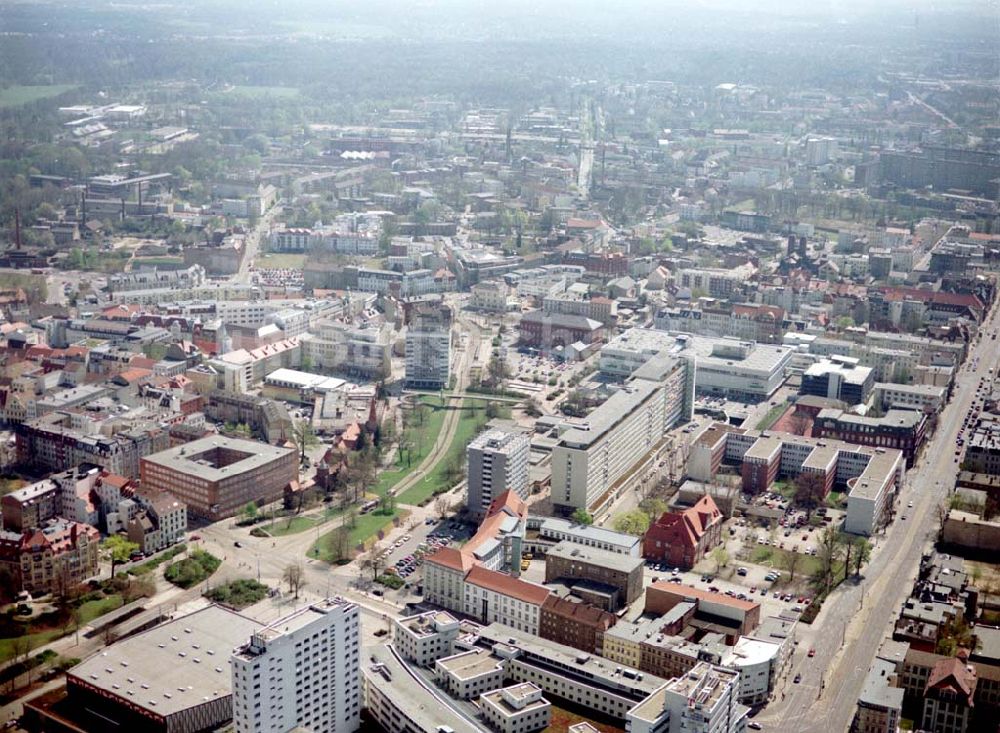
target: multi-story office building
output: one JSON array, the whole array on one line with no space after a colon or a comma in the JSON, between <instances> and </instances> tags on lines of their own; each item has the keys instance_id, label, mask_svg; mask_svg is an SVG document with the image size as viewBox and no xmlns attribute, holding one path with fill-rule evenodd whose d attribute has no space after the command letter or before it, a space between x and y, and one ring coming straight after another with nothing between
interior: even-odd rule
<instances>
[{"instance_id":1,"label":"multi-story office building","mask_svg":"<svg viewBox=\"0 0 1000 733\"><path fill-rule=\"evenodd\" d=\"M871 368L860 366L857 359L846 357L833 357L829 360L825 360L812 365L804 372L799 393L803 395L811 395L839 400L850 405L866 404L874 385L874 374Z\"/></svg>"},{"instance_id":2,"label":"multi-story office building","mask_svg":"<svg viewBox=\"0 0 1000 733\"><path fill-rule=\"evenodd\" d=\"M250 502L268 503L280 499L285 489L297 479L298 457L296 449L269 445L253 441L215 436L211 436L150 455L142 460L141 479L143 487L151 491L169 491L187 504L189 513L215 521L235 514Z\"/></svg>"},{"instance_id":3,"label":"multi-story office building","mask_svg":"<svg viewBox=\"0 0 1000 733\"><path fill-rule=\"evenodd\" d=\"M569 581L585 581L589 584L603 586L612 607L604 610L614 611L633 602L642 593L644 560L600 549L583 547L571 542L560 542L546 554L545 582L550 583L558 580Z\"/></svg>"},{"instance_id":4,"label":"multi-story office building","mask_svg":"<svg viewBox=\"0 0 1000 733\"><path fill-rule=\"evenodd\" d=\"M732 269L704 268L690 268L679 270L676 275L675 280L678 286L696 291L701 291L701 294L716 297L730 297L758 270L750 262Z\"/></svg>"},{"instance_id":5,"label":"multi-story office building","mask_svg":"<svg viewBox=\"0 0 1000 733\"><path fill-rule=\"evenodd\" d=\"M406 385L411 388L426 389L443 389L448 386L451 373L451 311L444 303L436 305L425 305L412 314L405 338L406 362Z\"/></svg>"},{"instance_id":6,"label":"multi-story office building","mask_svg":"<svg viewBox=\"0 0 1000 733\"><path fill-rule=\"evenodd\" d=\"M578 507L594 512L614 498L623 488L621 481L641 461L660 445L667 431L683 420L690 419L693 390L693 369L687 360L659 354L647 361L626 385L588 415L586 419L562 434L552 454L552 501L556 508L568 514Z\"/></svg>"},{"instance_id":7,"label":"multi-story office building","mask_svg":"<svg viewBox=\"0 0 1000 733\"><path fill-rule=\"evenodd\" d=\"M546 639L590 653L599 653L603 634L619 620L616 615L588 603L583 603L550 595L542 605L540 617L539 636Z\"/></svg>"},{"instance_id":8,"label":"multi-story office building","mask_svg":"<svg viewBox=\"0 0 1000 733\"><path fill-rule=\"evenodd\" d=\"M606 660L495 622L480 629L474 645L487 648L506 658L504 673L506 679L516 682L532 682L547 694L574 702L579 705L620 721L625 720L628 712L640 704L665 683L663 678L610 664Z\"/></svg>"},{"instance_id":9,"label":"multi-story office building","mask_svg":"<svg viewBox=\"0 0 1000 733\"><path fill-rule=\"evenodd\" d=\"M301 364L302 346L298 338L288 338L251 349L236 349L206 363L217 370L218 375L214 386L229 392L244 394L264 380L268 374L282 368L298 368Z\"/></svg>"},{"instance_id":10,"label":"multi-story office building","mask_svg":"<svg viewBox=\"0 0 1000 733\"><path fill-rule=\"evenodd\" d=\"M467 447L468 470L468 509L476 519L481 519L495 499L509 489L522 498L528 498L528 464L530 441L525 433L495 429L491 429L477 436Z\"/></svg>"},{"instance_id":11,"label":"multi-story office building","mask_svg":"<svg viewBox=\"0 0 1000 733\"><path fill-rule=\"evenodd\" d=\"M465 576L463 613L486 623L501 623L537 635L539 630L541 608L550 593L548 588L476 565Z\"/></svg>"},{"instance_id":12,"label":"multi-story office building","mask_svg":"<svg viewBox=\"0 0 1000 733\"><path fill-rule=\"evenodd\" d=\"M611 326L617 317L617 301L601 296L596 296L589 298L584 298L566 293L562 293L548 296L543 299L542 310L545 314L559 314L580 316L597 321L607 326Z\"/></svg>"},{"instance_id":13,"label":"multi-story office building","mask_svg":"<svg viewBox=\"0 0 1000 733\"><path fill-rule=\"evenodd\" d=\"M667 353L690 364L690 378L697 393L756 402L769 398L782 385L795 351L789 346L754 343L731 337L718 338L675 333L651 329L632 328L615 338L601 350L600 367L602 373L619 378L634 374L656 354Z\"/></svg>"},{"instance_id":14,"label":"multi-story office building","mask_svg":"<svg viewBox=\"0 0 1000 733\"><path fill-rule=\"evenodd\" d=\"M524 313L518 325L520 343L527 347L545 350L569 346L574 343L593 344L604 340L605 328L601 322L584 316L560 313L550 314L540 310Z\"/></svg>"},{"instance_id":15,"label":"multi-story office building","mask_svg":"<svg viewBox=\"0 0 1000 733\"><path fill-rule=\"evenodd\" d=\"M871 417L858 415L837 409L827 408L818 413L813 424L812 435L818 438L831 438L855 444L891 448L901 450L909 463L913 462L917 452L925 437L927 425L927 416L923 411L912 409L891 409L880 417Z\"/></svg>"},{"instance_id":16,"label":"multi-story office building","mask_svg":"<svg viewBox=\"0 0 1000 733\"><path fill-rule=\"evenodd\" d=\"M750 709L738 703L739 672L703 662L682 676L668 682L641 705L632 710L627 717L627 727L630 733L680 733L684 731L696 731L706 733L742 733L746 727L746 718Z\"/></svg>"},{"instance_id":17,"label":"multi-story office building","mask_svg":"<svg viewBox=\"0 0 1000 733\"><path fill-rule=\"evenodd\" d=\"M654 325L657 330L688 333L712 337L730 337L762 343L780 343L784 329L785 311L781 308L773 305L759 304L741 304L731 305L726 302L702 298L699 307L677 307L660 309L654 317Z\"/></svg>"},{"instance_id":18,"label":"multi-story office building","mask_svg":"<svg viewBox=\"0 0 1000 733\"><path fill-rule=\"evenodd\" d=\"M551 543L569 542L586 547L592 547L632 557L640 557L642 540L636 536L592 525L577 524L569 520L555 517L542 520L538 528L538 537Z\"/></svg>"},{"instance_id":19,"label":"multi-story office building","mask_svg":"<svg viewBox=\"0 0 1000 733\"><path fill-rule=\"evenodd\" d=\"M935 145L923 145L917 150L886 150L879 154L879 173L883 181L910 188L924 188L931 185L936 190L946 190L952 188L972 191L976 193L990 193L996 191L996 180L1000 175L1000 157L994 152L955 148Z\"/></svg>"},{"instance_id":20,"label":"multi-story office building","mask_svg":"<svg viewBox=\"0 0 1000 733\"><path fill-rule=\"evenodd\" d=\"M740 703L750 706L766 704L774 688L783 660L781 643L745 637L740 637L737 642L721 659L722 666L739 671L739 685L737 696Z\"/></svg>"},{"instance_id":21,"label":"multi-story office building","mask_svg":"<svg viewBox=\"0 0 1000 733\"><path fill-rule=\"evenodd\" d=\"M494 500L476 534L458 550L447 546L425 557L424 574L425 601L456 611L465 612L466 594L465 584L466 577L475 566L494 571L504 570L515 576L520 572L521 554L525 531L526 504L514 491L508 491ZM470 614L478 617L478 610L474 609Z\"/></svg>"},{"instance_id":22,"label":"multi-story office building","mask_svg":"<svg viewBox=\"0 0 1000 733\"><path fill-rule=\"evenodd\" d=\"M355 328L333 320L324 320L313 324L309 333L301 337L303 359L308 358L316 368L323 370L329 369L346 374L360 376L370 380L386 379L390 371L391 346L390 329L386 326L375 328Z\"/></svg>"},{"instance_id":23,"label":"multi-story office building","mask_svg":"<svg viewBox=\"0 0 1000 733\"><path fill-rule=\"evenodd\" d=\"M893 408L912 409L920 410L927 413L934 413L941 409L945 403L947 390L940 386L924 384L900 384L879 382L874 385L874 403L884 410Z\"/></svg>"},{"instance_id":24,"label":"multi-story office building","mask_svg":"<svg viewBox=\"0 0 1000 733\"><path fill-rule=\"evenodd\" d=\"M359 610L355 605L344 601L327 599L298 610L264 628L254 631L247 643L235 651L231 658L234 726L237 733L268 733L302 728L319 733L349 733L359 728L362 697L360 686Z\"/></svg>"},{"instance_id":25,"label":"multi-story office building","mask_svg":"<svg viewBox=\"0 0 1000 733\"><path fill-rule=\"evenodd\" d=\"M126 273L116 273L109 276L107 282L107 290L113 293L167 287L197 287L203 285L206 280L205 269L198 264L185 269L171 270L160 270L156 268L130 271Z\"/></svg>"},{"instance_id":26,"label":"multi-story office building","mask_svg":"<svg viewBox=\"0 0 1000 733\"><path fill-rule=\"evenodd\" d=\"M510 287L504 282L497 279L477 283L471 287L471 307L486 313L504 313L509 310L510 294Z\"/></svg>"},{"instance_id":27,"label":"multi-story office building","mask_svg":"<svg viewBox=\"0 0 1000 733\"><path fill-rule=\"evenodd\" d=\"M688 461L688 474L698 481L712 481L723 460L740 465L744 491L754 494L767 490L780 475L792 479L805 471L813 472L823 477L828 492L835 485L845 486L848 491L848 508L844 529L851 533L869 535L887 522L894 498L902 490L905 474L905 457L899 449L854 445L830 439L822 439L779 433L746 430L716 423L707 427L692 443Z\"/></svg>"}]
</instances>

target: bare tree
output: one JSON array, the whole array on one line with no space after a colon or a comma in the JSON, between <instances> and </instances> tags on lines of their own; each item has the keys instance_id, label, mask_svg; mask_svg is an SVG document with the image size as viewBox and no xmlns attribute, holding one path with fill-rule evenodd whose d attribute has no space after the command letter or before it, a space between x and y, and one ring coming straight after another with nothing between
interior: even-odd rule
<instances>
[{"instance_id":1,"label":"bare tree","mask_svg":"<svg viewBox=\"0 0 1000 733\"><path fill-rule=\"evenodd\" d=\"M808 432L811 426L811 421L806 415L799 413L794 413L787 421L788 432L797 435L803 436Z\"/></svg>"},{"instance_id":2,"label":"bare tree","mask_svg":"<svg viewBox=\"0 0 1000 733\"><path fill-rule=\"evenodd\" d=\"M820 505L826 495L826 479L824 475L803 470L795 479L795 492L794 499L797 504L806 509L807 519L812 517L812 512Z\"/></svg>"},{"instance_id":3,"label":"bare tree","mask_svg":"<svg viewBox=\"0 0 1000 733\"><path fill-rule=\"evenodd\" d=\"M789 552L784 553L782 567L789 572L789 578L790 582L794 582L796 572L803 559L802 555L796 552L789 551Z\"/></svg>"},{"instance_id":4,"label":"bare tree","mask_svg":"<svg viewBox=\"0 0 1000 733\"><path fill-rule=\"evenodd\" d=\"M28 656L34 647L36 641L29 635L25 635L15 639L13 645L13 659L15 663L20 662L26 662ZM17 675L12 673L10 680L10 692L14 692Z\"/></svg>"},{"instance_id":5,"label":"bare tree","mask_svg":"<svg viewBox=\"0 0 1000 733\"><path fill-rule=\"evenodd\" d=\"M304 567L300 564L292 564L285 567L281 579L289 584L289 592L293 593L296 600L299 598L299 593L307 584L304 574Z\"/></svg>"},{"instance_id":6,"label":"bare tree","mask_svg":"<svg viewBox=\"0 0 1000 733\"><path fill-rule=\"evenodd\" d=\"M350 554L350 533L347 526L343 525L333 530L328 536L327 543L327 548L331 562L337 563L349 558Z\"/></svg>"},{"instance_id":7,"label":"bare tree","mask_svg":"<svg viewBox=\"0 0 1000 733\"><path fill-rule=\"evenodd\" d=\"M372 575L373 580L378 577L384 564L384 556L385 549L378 541L372 545L369 551L362 559L360 563L362 571L370 571Z\"/></svg>"},{"instance_id":8,"label":"bare tree","mask_svg":"<svg viewBox=\"0 0 1000 733\"><path fill-rule=\"evenodd\" d=\"M841 558L842 544L837 531L833 527L829 527L821 534L816 556L820 563L819 567L814 575L814 579L817 585L828 591L834 578L834 570Z\"/></svg>"},{"instance_id":9,"label":"bare tree","mask_svg":"<svg viewBox=\"0 0 1000 733\"><path fill-rule=\"evenodd\" d=\"M437 516L443 519L448 512L449 506L448 500L443 496L439 496L434 503L434 511Z\"/></svg>"},{"instance_id":10,"label":"bare tree","mask_svg":"<svg viewBox=\"0 0 1000 733\"><path fill-rule=\"evenodd\" d=\"M871 556L872 548L872 544L864 537L858 538L854 541L854 557L855 575L860 576L862 567L867 563Z\"/></svg>"},{"instance_id":11,"label":"bare tree","mask_svg":"<svg viewBox=\"0 0 1000 733\"><path fill-rule=\"evenodd\" d=\"M944 531L944 527L951 510L951 502L944 500L935 506L935 514L938 520L938 536L941 537Z\"/></svg>"}]
</instances>

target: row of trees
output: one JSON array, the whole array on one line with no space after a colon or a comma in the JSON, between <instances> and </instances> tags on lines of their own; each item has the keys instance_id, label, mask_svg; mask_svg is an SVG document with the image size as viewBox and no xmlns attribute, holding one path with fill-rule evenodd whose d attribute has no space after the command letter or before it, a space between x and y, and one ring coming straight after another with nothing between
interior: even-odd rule
<instances>
[{"instance_id":1,"label":"row of trees","mask_svg":"<svg viewBox=\"0 0 1000 733\"><path fill-rule=\"evenodd\" d=\"M856 577L860 577L861 569L870 558L872 549L871 543L867 539L840 532L832 527L828 527L821 534L816 553L818 564L810 579L817 591L825 594L841 581L847 580L852 569ZM786 553L786 566L792 562L789 558L793 556L803 558L797 553ZM794 566L789 568L790 576L794 577ZM844 573L841 578L839 572Z\"/></svg>"}]
</instances>

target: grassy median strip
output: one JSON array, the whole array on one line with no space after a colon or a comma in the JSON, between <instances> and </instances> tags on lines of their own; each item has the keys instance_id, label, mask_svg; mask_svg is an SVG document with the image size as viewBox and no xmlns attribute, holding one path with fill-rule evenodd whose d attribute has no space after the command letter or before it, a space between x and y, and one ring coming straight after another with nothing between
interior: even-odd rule
<instances>
[{"instance_id":1,"label":"grassy median strip","mask_svg":"<svg viewBox=\"0 0 1000 733\"><path fill-rule=\"evenodd\" d=\"M422 396L419 401L431 409L422 424L414 423L404 429L397 451L396 467L381 471L371 492L379 496L384 496L386 492L408 476L432 451L437 437L441 432L447 411L446 404L439 397ZM402 445L409 445L409 450L403 450Z\"/></svg>"},{"instance_id":2,"label":"grassy median strip","mask_svg":"<svg viewBox=\"0 0 1000 733\"><path fill-rule=\"evenodd\" d=\"M436 494L448 490L460 477L464 468L466 447L483 429L488 421L486 417L485 405L477 400L465 399L462 404L460 417L453 437L447 448L421 481L404 492L398 497L400 503L410 505L420 505Z\"/></svg>"}]
</instances>

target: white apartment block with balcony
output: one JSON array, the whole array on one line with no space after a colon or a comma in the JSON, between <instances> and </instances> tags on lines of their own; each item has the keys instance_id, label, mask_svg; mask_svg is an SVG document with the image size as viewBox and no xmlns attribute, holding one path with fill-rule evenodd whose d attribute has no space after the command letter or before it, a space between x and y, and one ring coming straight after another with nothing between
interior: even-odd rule
<instances>
[{"instance_id":1,"label":"white apartment block with balcony","mask_svg":"<svg viewBox=\"0 0 1000 733\"><path fill-rule=\"evenodd\" d=\"M235 650L231 658L233 701L233 722L236 733L268 733L306 728L314 733L348 733L359 729L361 705L359 629L359 608L345 601L328 599L302 608L254 633L247 644Z\"/></svg>"}]
</instances>

